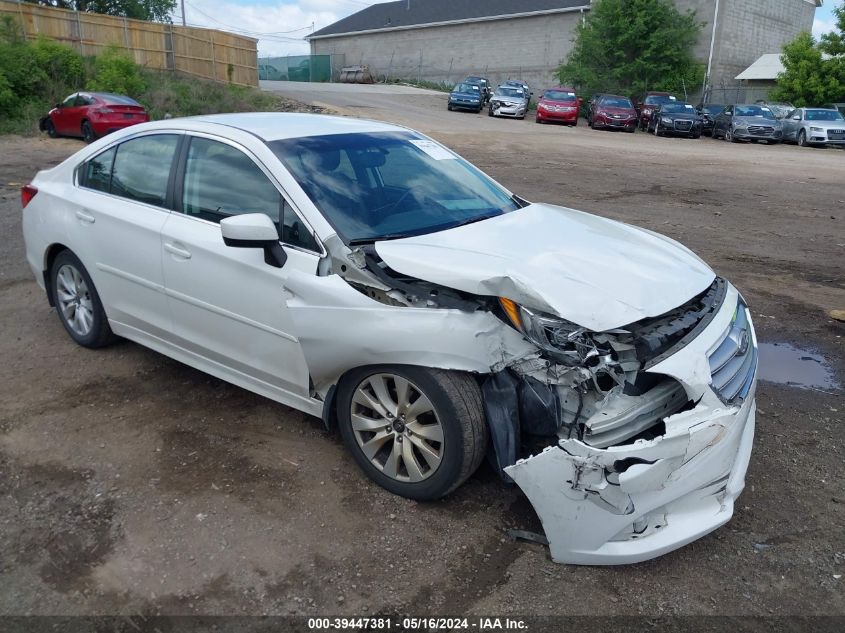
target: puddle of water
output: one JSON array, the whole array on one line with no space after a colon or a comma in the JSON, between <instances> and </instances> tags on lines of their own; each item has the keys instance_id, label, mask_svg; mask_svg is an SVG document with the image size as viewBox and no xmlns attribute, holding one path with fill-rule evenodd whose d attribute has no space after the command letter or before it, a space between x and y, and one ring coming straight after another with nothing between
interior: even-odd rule
<instances>
[{"instance_id":1,"label":"puddle of water","mask_svg":"<svg viewBox=\"0 0 845 633\"><path fill-rule=\"evenodd\" d=\"M759 379L770 382L808 389L819 389L829 391L840 389L832 370L825 359L820 355L807 351L786 343L759 343Z\"/></svg>"}]
</instances>

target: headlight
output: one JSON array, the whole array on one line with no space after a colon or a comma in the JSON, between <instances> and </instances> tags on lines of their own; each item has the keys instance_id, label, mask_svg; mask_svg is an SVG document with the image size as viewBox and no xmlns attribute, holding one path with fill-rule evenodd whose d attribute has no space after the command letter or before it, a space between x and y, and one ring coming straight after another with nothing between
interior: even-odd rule
<instances>
[{"instance_id":1,"label":"headlight","mask_svg":"<svg viewBox=\"0 0 845 633\"><path fill-rule=\"evenodd\" d=\"M742 128L743 129L748 127L748 123L744 122L738 122L734 124L734 129L738 129Z\"/></svg>"},{"instance_id":2,"label":"headlight","mask_svg":"<svg viewBox=\"0 0 845 633\"><path fill-rule=\"evenodd\" d=\"M607 112L601 111L597 112L598 116L607 117L609 116Z\"/></svg>"},{"instance_id":3,"label":"headlight","mask_svg":"<svg viewBox=\"0 0 845 633\"><path fill-rule=\"evenodd\" d=\"M649 108L644 108L646 109L643 109L642 113L646 115L650 115L652 112L653 111Z\"/></svg>"},{"instance_id":4,"label":"headlight","mask_svg":"<svg viewBox=\"0 0 845 633\"><path fill-rule=\"evenodd\" d=\"M813 132L822 132L823 130L823 128L817 127L810 127L810 130Z\"/></svg>"},{"instance_id":5,"label":"headlight","mask_svg":"<svg viewBox=\"0 0 845 633\"><path fill-rule=\"evenodd\" d=\"M661 117L661 122L665 125L671 125L673 124L673 120L671 118L665 117Z\"/></svg>"},{"instance_id":6,"label":"headlight","mask_svg":"<svg viewBox=\"0 0 845 633\"><path fill-rule=\"evenodd\" d=\"M500 297L500 304L512 325L534 344L554 356L556 360L568 364L583 364L589 356L595 355L595 345L586 338L586 330L578 325L557 317L536 312L528 309L506 298Z\"/></svg>"}]
</instances>

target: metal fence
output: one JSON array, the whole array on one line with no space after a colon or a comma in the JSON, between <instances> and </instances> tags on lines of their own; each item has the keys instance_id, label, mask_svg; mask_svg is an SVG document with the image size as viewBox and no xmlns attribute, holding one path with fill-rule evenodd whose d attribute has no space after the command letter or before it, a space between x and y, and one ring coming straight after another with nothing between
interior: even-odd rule
<instances>
[{"instance_id":1,"label":"metal fence","mask_svg":"<svg viewBox=\"0 0 845 633\"><path fill-rule=\"evenodd\" d=\"M329 82L337 79L340 69L344 64L343 55L325 55L308 55L265 58L259 59L258 71L260 80L311 82Z\"/></svg>"},{"instance_id":2,"label":"metal fence","mask_svg":"<svg viewBox=\"0 0 845 633\"><path fill-rule=\"evenodd\" d=\"M708 87L706 102L711 103L724 104L753 103L759 100L768 100L771 87L757 86L750 86L742 84L738 84L729 86L724 85L717 87Z\"/></svg>"},{"instance_id":3,"label":"metal fence","mask_svg":"<svg viewBox=\"0 0 845 633\"><path fill-rule=\"evenodd\" d=\"M174 25L42 6L29 3L0 0L0 15L9 15L19 23L25 38L31 39L41 36L66 43L84 55L95 55L108 46L116 44L126 49L139 65L154 69L176 71L203 78L250 86L257 86L257 39L215 30Z\"/></svg>"}]
</instances>

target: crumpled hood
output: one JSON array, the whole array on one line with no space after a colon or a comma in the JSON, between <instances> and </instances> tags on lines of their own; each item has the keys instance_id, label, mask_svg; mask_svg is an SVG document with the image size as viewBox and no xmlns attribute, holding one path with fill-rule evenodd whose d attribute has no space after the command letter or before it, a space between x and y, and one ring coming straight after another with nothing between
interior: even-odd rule
<instances>
[{"instance_id":1,"label":"crumpled hood","mask_svg":"<svg viewBox=\"0 0 845 633\"><path fill-rule=\"evenodd\" d=\"M525 102L525 98L514 97L510 96L498 96L494 95L491 99L491 101L496 101L501 102L507 105L519 105Z\"/></svg>"},{"instance_id":2,"label":"crumpled hood","mask_svg":"<svg viewBox=\"0 0 845 633\"><path fill-rule=\"evenodd\" d=\"M707 288L715 277L713 271L689 249L670 239L652 232L575 210L543 204L533 204L516 211L461 227L426 235L375 243L376 251L389 267L398 272L472 294L507 297L530 308L554 314L595 332L614 329L648 317L658 316L684 303Z\"/></svg>"}]
</instances>

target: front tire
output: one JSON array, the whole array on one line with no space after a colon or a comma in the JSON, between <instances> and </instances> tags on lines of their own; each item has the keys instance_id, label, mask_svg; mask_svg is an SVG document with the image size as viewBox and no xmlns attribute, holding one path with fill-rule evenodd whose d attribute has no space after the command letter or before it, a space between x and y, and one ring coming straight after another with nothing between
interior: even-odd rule
<instances>
[{"instance_id":1,"label":"front tire","mask_svg":"<svg viewBox=\"0 0 845 633\"><path fill-rule=\"evenodd\" d=\"M92 143L97 140L97 136L94 131L89 121L84 121L82 124L81 129L83 140L88 144Z\"/></svg>"},{"instance_id":2,"label":"front tire","mask_svg":"<svg viewBox=\"0 0 845 633\"><path fill-rule=\"evenodd\" d=\"M480 389L475 379L466 373L399 365L386 365L353 370L342 379L338 387L338 422L343 441L361 468L373 481L394 494L417 500L433 500L444 496L462 484L479 466L487 449L489 438L484 415Z\"/></svg>"},{"instance_id":3,"label":"front tire","mask_svg":"<svg viewBox=\"0 0 845 633\"><path fill-rule=\"evenodd\" d=\"M805 130L801 129L797 137L797 143L799 147L807 147L808 145L806 138L806 134Z\"/></svg>"},{"instance_id":4,"label":"front tire","mask_svg":"<svg viewBox=\"0 0 845 633\"><path fill-rule=\"evenodd\" d=\"M58 134L55 128L55 126L51 119L48 117L45 123L45 130L47 134L50 138L57 138Z\"/></svg>"},{"instance_id":5,"label":"front tire","mask_svg":"<svg viewBox=\"0 0 845 633\"><path fill-rule=\"evenodd\" d=\"M50 269L51 290L54 302L60 321L72 339L79 345L89 348L100 348L112 342L114 338L97 291L87 271L81 262L71 251L65 250L56 257Z\"/></svg>"}]
</instances>

